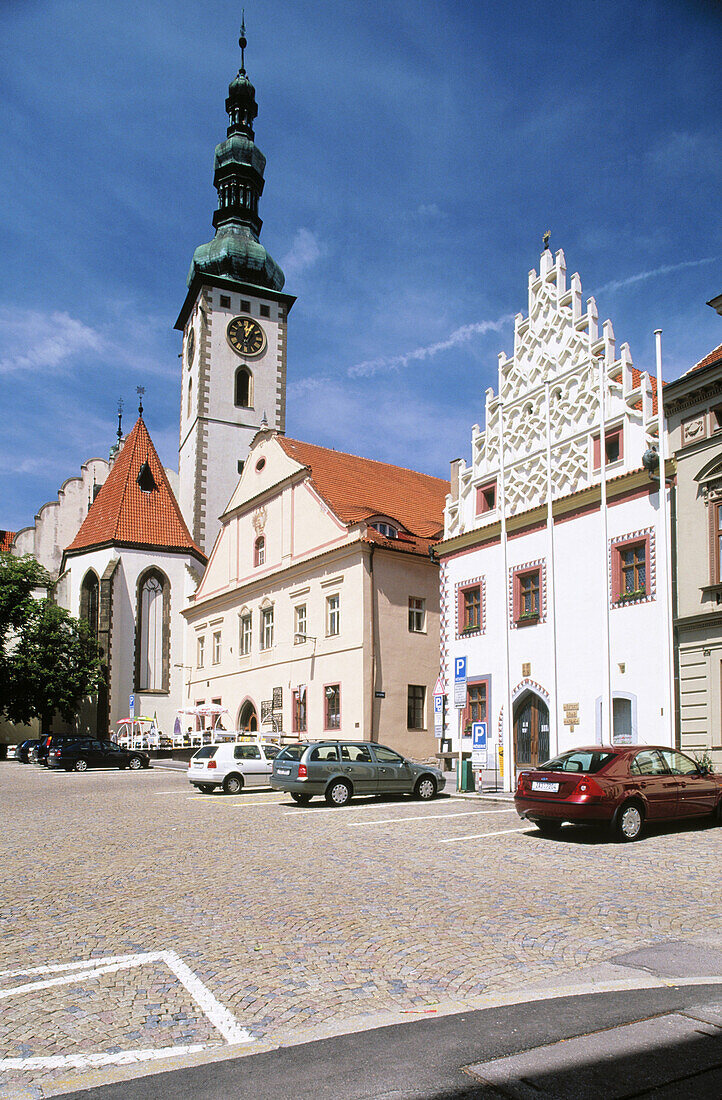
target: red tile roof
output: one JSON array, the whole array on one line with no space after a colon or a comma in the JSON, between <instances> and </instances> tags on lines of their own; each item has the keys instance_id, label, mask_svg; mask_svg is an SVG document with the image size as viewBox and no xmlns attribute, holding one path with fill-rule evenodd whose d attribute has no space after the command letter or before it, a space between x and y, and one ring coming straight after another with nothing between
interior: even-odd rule
<instances>
[{"instance_id":1,"label":"red tile roof","mask_svg":"<svg viewBox=\"0 0 722 1100\"><path fill-rule=\"evenodd\" d=\"M205 561L205 556L193 541L143 420L139 418L129 435L76 536L65 552L70 553L110 544L167 550L185 550ZM142 492L137 480L139 472L146 461L156 487L149 492Z\"/></svg>"},{"instance_id":2,"label":"red tile roof","mask_svg":"<svg viewBox=\"0 0 722 1100\"><path fill-rule=\"evenodd\" d=\"M688 370L685 374L689 374L722 361L722 344L721 344Z\"/></svg>"},{"instance_id":3,"label":"red tile roof","mask_svg":"<svg viewBox=\"0 0 722 1100\"><path fill-rule=\"evenodd\" d=\"M9 531L0 529L0 551L9 551L15 536L16 532Z\"/></svg>"},{"instance_id":4,"label":"red tile roof","mask_svg":"<svg viewBox=\"0 0 722 1100\"><path fill-rule=\"evenodd\" d=\"M403 468L279 436L277 440L288 456L309 469L313 486L341 520L349 524L384 515L396 521L400 527L423 540L435 537L443 530L443 511L450 486L448 481ZM401 545L400 540L385 540L395 550Z\"/></svg>"}]
</instances>

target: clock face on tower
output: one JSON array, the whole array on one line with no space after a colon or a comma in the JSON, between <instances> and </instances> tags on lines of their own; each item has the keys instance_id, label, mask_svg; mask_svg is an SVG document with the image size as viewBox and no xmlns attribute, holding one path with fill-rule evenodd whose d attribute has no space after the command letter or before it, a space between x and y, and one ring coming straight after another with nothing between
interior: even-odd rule
<instances>
[{"instance_id":1,"label":"clock face on tower","mask_svg":"<svg viewBox=\"0 0 722 1100\"><path fill-rule=\"evenodd\" d=\"M237 354L248 357L257 356L265 350L266 344L266 335L262 327L255 321L246 317L239 317L232 320L227 326L227 338L230 345Z\"/></svg>"}]
</instances>

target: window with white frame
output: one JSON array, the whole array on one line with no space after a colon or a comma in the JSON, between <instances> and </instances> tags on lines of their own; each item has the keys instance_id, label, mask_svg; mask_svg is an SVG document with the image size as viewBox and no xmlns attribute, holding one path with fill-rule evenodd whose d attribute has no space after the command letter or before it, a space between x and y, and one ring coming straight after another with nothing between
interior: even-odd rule
<instances>
[{"instance_id":1,"label":"window with white frame","mask_svg":"<svg viewBox=\"0 0 722 1100\"><path fill-rule=\"evenodd\" d=\"M262 650L270 649L273 645L274 625L274 611L273 607L266 607L261 610L260 641L260 645Z\"/></svg>"},{"instance_id":2,"label":"window with white frame","mask_svg":"<svg viewBox=\"0 0 722 1100\"><path fill-rule=\"evenodd\" d=\"M197 668L204 668L205 640L205 636L203 635L197 637Z\"/></svg>"},{"instance_id":3,"label":"window with white frame","mask_svg":"<svg viewBox=\"0 0 722 1100\"><path fill-rule=\"evenodd\" d=\"M252 618L251 611L240 615L239 630L239 651L242 656L251 654L252 638Z\"/></svg>"},{"instance_id":4,"label":"window with white frame","mask_svg":"<svg viewBox=\"0 0 722 1100\"><path fill-rule=\"evenodd\" d=\"M215 665L219 664L221 660L222 631L214 631L212 638L212 663Z\"/></svg>"},{"instance_id":5,"label":"window with white frame","mask_svg":"<svg viewBox=\"0 0 722 1100\"><path fill-rule=\"evenodd\" d=\"M295 606L294 615L294 644L301 644L306 641L307 631L307 609L305 604Z\"/></svg>"},{"instance_id":6,"label":"window with white frame","mask_svg":"<svg viewBox=\"0 0 722 1100\"><path fill-rule=\"evenodd\" d=\"M416 632L423 633L425 630L425 600L417 597L409 597L408 604L408 626L409 632Z\"/></svg>"},{"instance_id":7,"label":"window with white frame","mask_svg":"<svg viewBox=\"0 0 722 1100\"><path fill-rule=\"evenodd\" d=\"M340 631L340 598L338 593L327 597L326 606L326 633L328 637L338 635Z\"/></svg>"},{"instance_id":8,"label":"window with white frame","mask_svg":"<svg viewBox=\"0 0 722 1100\"><path fill-rule=\"evenodd\" d=\"M327 685L324 690L324 708L325 730L338 730L340 727L340 684Z\"/></svg>"}]
</instances>

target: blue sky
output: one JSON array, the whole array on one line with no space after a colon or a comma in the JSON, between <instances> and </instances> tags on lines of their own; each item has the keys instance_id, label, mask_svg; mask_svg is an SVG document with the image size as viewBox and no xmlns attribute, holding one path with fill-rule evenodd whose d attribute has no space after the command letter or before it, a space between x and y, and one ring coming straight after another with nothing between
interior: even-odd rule
<instances>
[{"instance_id":1,"label":"blue sky","mask_svg":"<svg viewBox=\"0 0 722 1100\"><path fill-rule=\"evenodd\" d=\"M676 377L722 341L722 320L704 302L722 291L720 80L722 5L701 0L474 3L449 0L246 1L247 68L258 95L257 141L267 158L262 241L286 272L286 291L299 296L289 321L287 434L448 477L449 459L468 455L471 425L483 417L484 390L495 382L498 351L512 352L512 314L525 310L528 270L537 266L545 229L605 318L611 317L618 343L627 340L637 367L654 369L654 328L662 327L666 377ZM240 5L221 0L206 8L188 0L127 0L120 6L86 0L6 0L0 7L0 233L4 279L0 308L0 391L5 414L0 448L0 528L23 527L86 458L107 453L115 435L117 398L125 399L127 429L135 421L136 385L145 386L145 419L165 464L177 467L180 341L173 325L185 296L185 279L193 249L211 238L213 146L225 136L224 99L240 62L237 41Z\"/></svg>"}]
</instances>

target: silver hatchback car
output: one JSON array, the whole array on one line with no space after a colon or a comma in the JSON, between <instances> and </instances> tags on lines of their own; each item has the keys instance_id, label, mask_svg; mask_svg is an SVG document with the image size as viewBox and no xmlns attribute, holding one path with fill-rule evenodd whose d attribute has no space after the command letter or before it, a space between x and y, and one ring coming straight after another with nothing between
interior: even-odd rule
<instances>
[{"instance_id":1,"label":"silver hatchback car","mask_svg":"<svg viewBox=\"0 0 722 1100\"><path fill-rule=\"evenodd\" d=\"M434 798L445 786L445 777L439 769L409 761L390 748L373 742L325 740L316 742L302 742L285 746L274 760L271 781L272 789L288 792L297 803L306 805L314 795L323 795L331 806L342 806L355 795L380 795L395 793L409 793L422 800Z\"/></svg>"}]
</instances>

